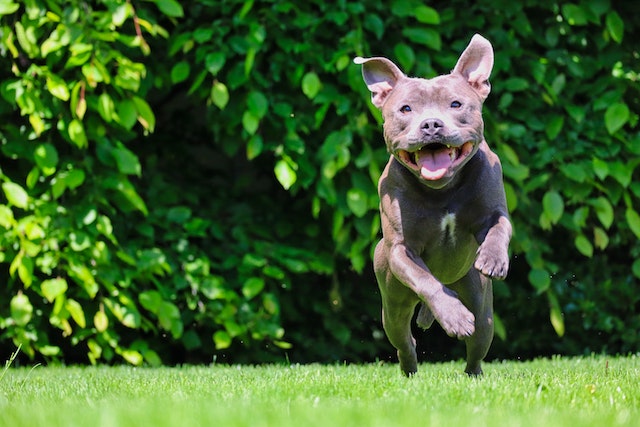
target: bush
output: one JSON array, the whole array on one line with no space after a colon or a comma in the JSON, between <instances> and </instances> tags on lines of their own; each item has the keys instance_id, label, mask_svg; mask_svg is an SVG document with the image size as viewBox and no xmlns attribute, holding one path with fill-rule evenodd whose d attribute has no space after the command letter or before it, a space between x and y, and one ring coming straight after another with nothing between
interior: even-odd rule
<instances>
[{"instance_id":1,"label":"bush","mask_svg":"<svg viewBox=\"0 0 640 427\"><path fill-rule=\"evenodd\" d=\"M497 357L600 351L629 352L638 346L638 299L640 216L640 187L633 177L640 149L637 51L634 38L640 24L631 2L593 0L557 5L528 1L430 2L398 0L384 5L378 2L194 1L184 6L174 0L60 2L32 0L0 5L2 48L0 167L0 276L6 284L0 291L0 341L18 346L31 358L87 362L173 363L221 360L254 362L289 359L294 361L371 360L391 352L380 328L379 300L370 265L371 250L379 235L376 183L386 158L378 113L371 105L353 56L383 55L394 59L410 75L431 76L450 70L474 31L486 35L497 49L492 90L485 111L487 140L502 158L514 228L512 272L506 282L495 287L499 339L492 354ZM430 352L452 344L431 331Z\"/></svg>"}]
</instances>

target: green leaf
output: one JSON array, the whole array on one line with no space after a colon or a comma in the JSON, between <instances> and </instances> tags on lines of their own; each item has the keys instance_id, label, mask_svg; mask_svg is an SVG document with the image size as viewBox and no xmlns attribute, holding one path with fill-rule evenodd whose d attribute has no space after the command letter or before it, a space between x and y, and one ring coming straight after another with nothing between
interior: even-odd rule
<instances>
[{"instance_id":1,"label":"green leaf","mask_svg":"<svg viewBox=\"0 0 640 427\"><path fill-rule=\"evenodd\" d=\"M184 61L180 61L172 67L170 75L172 84L176 84L180 83L184 81L189 77L190 71L190 66L188 62Z\"/></svg>"},{"instance_id":2,"label":"green leaf","mask_svg":"<svg viewBox=\"0 0 640 427\"><path fill-rule=\"evenodd\" d=\"M67 299L66 304L65 302L65 307L70 314L73 319L76 323L76 324L82 328L86 328L86 320L84 312L81 305L73 299Z\"/></svg>"},{"instance_id":3,"label":"green leaf","mask_svg":"<svg viewBox=\"0 0 640 427\"><path fill-rule=\"evenodd\" d=\"M552 223L555 224L560 220L564 211L564 204L563 200L561 196L557 191L552 190L545 193L542 202L544 211L547 216Z\"/></svg>"},{"instance_id":4,"label":"green leaf","mask_svg":"<svg viewBox=\"0 0 640 427\"><path fill-rule=\"evenodd\" d=\"M256 296L263 290L265 286L265 282L263 278L257 277L251 277L245 281L242 288L242 292L245 298L250 299L254 298Z\"/></svg>"},{"instance_id":5,"label":"green leaf","mask_svg":"<svg viewBox=\"0 0 640 427\"><path fill-rule=\"evenodd\" d=\"M73 251L78 252L82 252L89 248L92 244L91 240L87 234L81 231L72 231L68 236L70 247Z\"/></svg>"},{"instance_id":6,"label":"green leaf","mask_svg":"<svg viewBox=\"0 0 640 427\"><path fill-rule=\"evenodd\" d=\"M246 153L248 160L252 160L259 156L262 152L264 146L262 137L258 134L252 136L249 140L247 144Z\"/></svg>"},{"instance_id":7,"label":"green leaf","mask_svg":"<svg viewBox=\"0 0 640 427\"><path fill-rule=\"evenodd\" d=\"M218 52L209 53L205 58L205 66L208 72L215 76L222 68L226 62L226 58L223 52L218 51Z\"/></svg>"},{"instance_id":8,"label":"green leaf","mask_svg":"<svg viewBox=\"0 0 640 427\"><path fill-rule=\"evenodd\" d=\"M192 211L189 207L183 206L176 206L168 210L166 217L168 221L179 224L183 224L187 222L192 216Z\"/></svg>"},{"instance_id":9,"label":"green leaf","mask_svg":"<svg viewBox=\"0 0 640 427\"><path fill-rule=\"evenodd\" d=\"M579 26L588 24L588 19L587 14L584 9L577 5L573 4L564 4L562 7L562 13L569 25L574 26Z\"/></svg>"},{"instance_id":10,"label":"green leaf","mask_svg":"<svg viewBox=\"0 0 640 427\"><path fill-rule=\"evenodd\" d=\"M346 201L349 208L357 217L363 217L367 213L368 209L368 197L367 193L363 190L358 188L351 188L347 193L347 197Z\"/></svg>"},{"instance_id":11,"label":"green leaf","mask_svg":"<svg viewBox=\"0 0 640 427\"><path fill-rule=\"evenodd\" d=\"M29 121L33 128L37 136L39 136L43 133L46 128L46 126L45 122L42 117L38 114L30 114L29 117Z\"/></svg>"},{"instance_id":12,"label":"green leaf","mask_svg":"<svg viewBox=\"0 0 640 427\"><path fill-rule=\"evenodd\" d=\"M290 349L294 346L290 343L285 341L279 340L274 340L273 342L275 346L287 350L285 349Z\"/></svg>"},{"instance_id":13,"label":"green leaf","mask_svg":"<svg viewBox=\"0 0 640 427\"><path fill-rule=\"evenodd\" d=\"M609 175L613 178L625 188L627 188L631 183L633 175L635 164L627 162L616 161L609 163Z\"/></svg>"},{"instance_id":14,"label":"green leaf","mask_svg":"<svg viewBox=\"0 0 640 427\"><path fill-rule=\"evenodd\" d=\"M564 319L561 307L557 298L555 294L551 290L547 290L547 296L549 301L550 309L550 320L553 327L559 337L563 336L565 332L565 328Z\"/></svg>"},{"instance_id":15,"label":"green leaf","mask_svg":"<svg viewBox=\"0 0 640 427\"><path fill-rule=\"evenodd\" d=\"M59 160L58 153L54 145L47 143L38 145L34 151L34 160L38 166L46 176L52 175L56 171L56 167Z\"/></svg>"},{"instance_id":16,"label":"green leaf","mask_svg":"<svg viewBox=\"0 0 640 427\"><path fill-rule=\"evenodd\" d=\"M215 346L217 350L222 350L231 346L232 340L231 336L227 332L223 330L218 330L213 335L213 339Z\"/></svg>"},{"instance_id":17,"label":"green leaf","mask_svg":"<svg viewBox=\"0 0 640 427\"><path fill-rule=\"evenodd\" d=\"M243 114L242 121L243 127L250 135L254 135L259 127L260 119L252 112L247 110Z\"/></svg>"},{"instance_id":18,"label":"green leaf","mask_svg":"<svg viewBox=\"0 0 640 427\"><path fill-rule=\"evenodd\" d=\"M161 294L157 291L146 291L141 293L138 297L140 304L147 310L155 314L157 313L163 300Z\"/></svg>"},{"instance_id":19,"label":"green leaf","mask_svg":"<svg viewBox=\"0 0 640 427\"><path fill-rule=\"evenodd\" d=\"M211 97L212 101L219 109L223 110L227 104L229 100L229 93L227 87L223 82L215 81L212 87L211 93Z\"/></svg>"},{"instance_id":20,"label":"green leaf","mask_svg":"<svg viewBox=\"0 0 640 427\"><path fill-rule=\"evenodd\" d=\"M201 43L205 43L209 41L213 38L214 33L213 28L197 28L193 33L193 38L196 42Z\"/></svg>"},{"instance_id":21,"label":"green leaf","mask_svg":"<svg viewBox=\"0 0 640 427\"><path fill-rule=\"evenodd\" d=\"M178 1L174 0L154 0L159 10L164 14L170 17L179 18L184 16L184 11L181 5Z\"/></svg>"},{"instance_id":22,"label":"green leaf","mask_svg":"<svg viewBox=\"0 0 640 427\"><path fill-rule=\"evenodd\" d=\"M69 123L68 128L68 132L70 140L79 148L85 148L88 146L88 142L83 123L79 120L75 119Z\"/></svg>"},{"instance_id":23,"label":"green leaf","mask_svg":"<svg viewBox=\"0 0 640 427\"><path fill-rule=\"evenodd\" d=\"M398 17L402 17L413 16L414 13L415 3L405 0L394 0L391 4L391 11L392 15L394 15Z\"/></svg>"},{"instance_id":24,"label":"green leaf","mask_svg":"<svg viewBox=\"0 0 640 427\"><path fill-rule=\"evenodd\" d=\"M502 320L500 316L496 313L493 314L494 321L494 325L495 333L501 340L505 341L507 338L507 331L503 321Z\"/></svg>"},{"instance_id":25,"label":"green leaf","mask_svg":"<svg viewBox=\"0 0 640 427\"><path fill-rule=\"evenodd\" d=\"M68 101L70 96L70 92L65 81L61 78L53 74L49 74L46 80L46 84L47 88L52 95L64 101Z\"/></svg>"},{"instance_id":26,"label":"green leaf","mask_svg":"<svg viewBox=\"0 0 640 427\"><path fill-rule=\"evenodd\" d=\"M15 223L15 219L12 210L8 206L0 204L0 225L6 229L13 227Z\"/></svg>"},{"instance_id":27,"label":"green leaf","mask_svg":"<svg viewBox=\"0 0 640 427\"><path fill-rule=\"evenodd\" d=\"M631 207L626 210L625 216L628 224L631 230L636 237L640 239L640 215Z\"/></svg>"},{"instance_id":28,"label":"green leaf","mask_svg":"<svg viewBox=\"0 0 640 427\"><path fill-rule=\"evenodd\" d=\"M402 34L406 40L410 40L414 43L421 44L430 48L436 51L440 51L442 46L440 34L437 30L430 28L413 28L409 27L402 30Z\"/></svg>"},{"instance_id":29,"label":"green leaf","mask_svg":"<svg viewBox=\"0 0 640 427\"><path fill-rule=\"evenodd\" d=\"M18 326L25 326L31 320L33 311L33 307L26 295L22 293L19 293L11 299L10 305L10 309L11 317Z\"/></svg>"},{"instance_id":30,"label":"green leaf","mask_svg":"<svg viewBox=\"0 0 640 427\"><path fill-rule=\"evenodd\" d=\"M143 127L150 132L154 132L156 121L155 116L149 104L143 99L139 97L135 96L132 99L135 105L138 112L138 120Z\"/></svg>"},{"instance_id":31,"label":"green leaf","mask_svg":"<svg viewBox=\"0 0 640 427\"><path fill-rule=\"evenodd\" d=\"M381 40L381 39L384 34L385 29L385 25L382 19L378 15L371 13L365 14L364 23L364 27L369 31L373 32L377 40Z\"/></svg>"},{"instance_id":32,"label":"green leaf","mask_svg":"<svg viewBox=\"0 0 640 427\"><path fill-rule=\"evenodd\" d=\"M308 72L303 76L302 81L302 91L309 99L313 99L318 94L320 90L322 85L320 80L318 76L315 72Z\"/></svg>"},{"instance_id":33,"label":"green leaf","mask_svg":"<svg viewBox=\"0 0 640 427\"><path fill-rule=\"evenodd\" d=\"M582 228L586 226L586 221L589 215L589 208L585 206L582 206L575 211L573 215L573 222L577 227Z\"/></svg>"},{"instance_id":34,"label":"green leaf","mask_svg":"<svg viewBox=\"0 0 640 427\"><path fill-rule=\"evenodd\" d=\"M29 25L26 29L23 25L21 21L17 21L14 25L15 33L18 42L22 48L27 54L29 58L36 58L39 54L39 46L35 30L36 27Z\"/></svg>"},{"instance_id":35,"label":"green leaf","mask_svg":"<svg viewBox=\"0 0 640 427\"><path fill-rule=\"evenodd\" d=\"M129 3L125 3L127 4L122 4L116 8L112 15L112 23L117 27L122 26L129 16L133 14L133 6Z\"/></svg>"},{"instance_id":36,"label":"green leaf","mask_svg":"<svg viewBox=\"0 0 640 427\"><path fill-rule=\"evenodd\" d=\"M281 159L275 164L274 170L276 177L285 190L287 190L295 183L297 179L297 175L295 170L291 166L287 160Z\"/></svg>"},{"instance_id":37,"label":"green leaf","mask_svg":"<svg viewBox=\"0 0 640 427\"><path fill-rule=\"evenodd\" d=\"M70 262L68 271L69 275L74 281L75 283L79 284L82 288L89 296L92 300L98 294L99 287L94 276L92 272L89 268L84 265Z\"/></svg>"},{"instance_id":38,"label":"green leaf","mask_svg":"<svg viewBox=\"0 0 640 427\"><path fill-rule=\"evenodd\" d=\"M268 110L269 104L267 97L262 93L257 91L253 91L248 95L247 102L247 106L250 111L257 117L261 119L265 116Z\"/></svg>"},{"instance_id":39,"label":"green leaf","mask_svg":"<svg viewBox=\"0 0 640 427\"><path fill-rule=\"evenodd\" d=\"M528 79L517 77L509 78L503 83L506 89L510 92L514 92L527 90L530 87Z\"/></svg>"},{"instance_id":40,"label":"green leaf","mask_svg":"<svg viewBox=\"0 0 640 427\"><path fill-rule=\"evenodd\" d=\"M553 141L559 135L563 128L564 124L564 115L556 115L550 119L545 129L545 132L549 140Z\"/></svg>"},{"instance_id":41,"label":"green leaf","mask_svg":"<svg viewBox=\"0 0 640 427\"><path fill-rule=\"evenodd\" d=\"M157 312L159 324L164 329L171 332L174 338L179 338L182 334L183 330L183 326L180 315L180 311L176 305L168 301L162 301Z\"/></svg>"},{"instance_id":42,"label":"green leaf","mask_svg":"<svg viewBox=\"0 0 640 427\"><path fill-rule=\"evenodd\" d=\"M126 211L132 210L132 208L141 212L146 216L148 214L148 210L144 201L137 192L135 188L126 177L120 176L122 177L115 178L115 177L105 180L104 184L105 188L113 189L121 195L123 200L118 200L120 208Z\"/></svg>"},{"instance_id":43,"label":"green leaf","mask_svg":"<svg viewBox=\"0 0 640 427\"><path fill-rule=\"evenodd\" d=\"M95 327L98 332L103 332L107 330L109 325L109 322L108 317L104 311L102 310L98 310L94 316L93 322Z\"/></svg>"},{"instance_id":44,"label":"green leaf","mask_svg":"<svg viewBox=\"0 0 640 427\"><path fill-rule=\"evenodd\" d=\"M20 5L9 0L4 0L0 2L0 15L9 15L17 11Z\"/></svg>"},{"instance_id":45,"label":"green leaf","mask_svg":"<svg viewBox=\"0 0 640 427\"><path fill-rule=\"evenodd\" d=\"M128 350L122 350L120 353L123 358L124 359L129 363L135 366L137 366L141 365L143 361L143 357L138 351L132 350L126 349Z\"/></svg>"},{"instance_id":46,"label":"green leaf","mask_svg":"<svg viewBox=\"0 0 640 427\"><path fill-rule=\"evenodd\" d=\"M594 249L590 241L583 234L579 234L574 241L575 246L581 254L587 257L592 258Z\"/></svg>"},{"instance_id":47,"label":"green leaf","mask_svg":"<svg viewBox=\"0 0 640 427\"><path fill-rule=\"evenodd\" d=\"M133 329L139 328L141 323L141 318L140 314L130 300L129 300L121 294L120 299L124 302L122 304L110 298L105 298L103 301L105 305L122 324L127 327Z\"/></svg>"},{"instance_id":48,"label":"green leaf","mask_svg":"<svg viewBox=\"0 0 640 427\"><path fill-rule=\"evenodd\" d=\"M606 231L599 227L595 227L594 230L594 243L595 247L601 250L605 250L609 243L609 238L606 232Z\"/></svg>"},{"instance_id":49,"label":"green leaf","mask_svg":"<svg viewBox=\"0 0 640 427\"><path fill-rule=\"evenodd\" d=\"M585 181L588 176L587 171L588 166L581 162L579 163L568 163L560 165L560 169L566 177L574 181L581 183Z\"/></svg>"},{"instance_id":50,"label":"green leaf","mask_svg":"<svg viewBox=\"0 0 640 427\"><path fill-rule=\"evenodd\" d=\"M414 11L414 15L418 21L425 24L429 24L436 25L440 23L440 17L437 11L433 8L423 5L419 5Z\"/></svg>"},{"instance_id":51,"label":"green leaf","mask_svg":"<svg viewBox=\"0 0 640 427\"><path fill-rule=\"evenodd\" d=\"M550 275L548 271L544 269L534 269L529 272L528 277L529 281L537 291L539 295L548 289L551 283Z\"/></svg>"},{"instance_id":52,"label":"green leaf","mask_svg":"<svg viewBox=\"0 0 640 427\"><path fill-rule=\"evenodd\" d=\"M124 99L118 103L117 112L117 120L126 130L131 130L137 121L138 117L138 113L135 102L130 99Z\"/></svg>"},{"instance_id":53,"label":"green leaf","mask_svg":"<svg viewBox=\"0 0 640 427\"><path fill-rule=\"evenodd\" d=\"M98 111L102 118L108 123L112 122L114 118L115 114L115 106L113 101L109 94L104 92L99 96L98 103Z\"/></svg>"},{"instance_id":54,"label":"green leaf","mask_svg":"<svg viewBox=\"0 0 640 427\"><path fill-rule=\"evenodd\" d=\"M601 223L603 224L606 229L609 229L613 222L614 217L614 213L613 209L609 200L603 197L599 197L591 201L591 205L595 208L596 214Z\"/></svg>"},{"instance_id":55,"label":"green leaf","mask_svg":"<svg viewBox=\"0 0 640 427\"><path fill-rule=\"evenodd\" d=\"M70 107L71 111L78 119L82 120L86 112L87 108L87 103L85 98L80 96L84 85L80 83L78 83L73 86L70 97Z\"/></svg>"},{"instance_id":56,"label":"green leaf","mask_svg":"<svg viewBox=\"0 0 640 427\"><path fill-rule=\"evenodd\" d=\"M67 291L68 287L66 280L61 278L56 278L43 281L41 285L41 290L44 296L49 302L53 302L57 297L63 294Z\"/></svg>"},{"instance_id":57,"label":"green leaf","mask_svg":"<svg viewBox=\"0 0 640 427\"><path fill-rule=\"evenodd\" d=\"M74 189L80 186L84 182L85 178L85 172L81 169L72 169L74 170L66 171L60 175L60 179L64 179L65 185L69 188Z\"/></svg>"},{"instance_id":58,"label":"green leaf","mask_svg":"<svg viewBox=\"0 0 640 427\"><path fill-rule=\"evenodd\" d=\"M617 43L621 43L624 35L624 22L617 12L614 9L608 12L606 19L606 27L613 40Z\"/></svg>"},{"instance_id":59,"label":"green leaf","mask_svg":"<svg viewBox=\"0 0 640 427\"><path fill-rule=\"evenodd\" d=\"M27 209L28 203L28 193L19 185L15 183L11 182L6 182L2 184L2 188L9 203L14 206L24 209Z\"/></svg>"},{"instance_id":60,"label":"green leaf","mask_svg":"<svg viewBox=\"0 0 640 427\"><path fill-rule=\"evenodd\" d=\"M566 78L564 74L560 74L554 78L551 85L551 92L557 96L560 95L566 84Z\"/></svg>"},{"instance_id":61,"label":"green leaf","mask_svg":"<svg viewBox=\"0 0 640 427\"><path fill-rule=\"evenodd\" d=\"M28 257L22 257L21 262L18 266L17 271L19 277L27 289L33 281L33 262L32 258Z\"/></svg>"},{"instance_id":62,"label":"green leaf","mask_svg":"<svg viewBox=\"0 0 640 427\"><path fill-rule=\"evenodd\" d=\"M633 263L632 266L632 271L634 275L636 278L640 278L640 259L636 259Z\"/></svg>"},{"instance_id":63,"label":"green leaf","mask_svg":"<svg viewBox=\"0 0 640 427\"><path fill-rule=\"evenodd\" d=\"M594 172L599 179L601 180L605 180L609 173L609 167L608 163L598 158L593 157L592 161L593 167Z\"/></svg>"},{"instance_id":64,"label":"green leaf","mask_svg":"<svg viewBox=\"0 0 640 427\"><path fill-rule=\"evenodd\" d=\"M605 125L607 130L610 135L614 134L616 132L626 124L630 116L630 112L628 107L625 103L619 102L608 107L605 113Z\"/></svg>"},{"instance_id":65,"label":"green leaf","mask_svg":"<svg viewBox=\"0 0 640 427\"><path fill-rule=\"evenodd\" d=\"M413 49L409 45L402 43L397 43L394 48L394 53L396 57L401 68L406 72L414 66L415 62L415 54Z\"/></svg>"},{"instance_id":66,"label":"green leaf","mask_svg":"<svg viewBox=\"0 0 640 427\"><path fill-rule=\"evenodd\" d=\"M138 157L131 151L124 147L116 147L111 150L111 153L115 160L119 171L124 174L131 175L141 176L141 166Z\"/></svg>"}]
</instances>

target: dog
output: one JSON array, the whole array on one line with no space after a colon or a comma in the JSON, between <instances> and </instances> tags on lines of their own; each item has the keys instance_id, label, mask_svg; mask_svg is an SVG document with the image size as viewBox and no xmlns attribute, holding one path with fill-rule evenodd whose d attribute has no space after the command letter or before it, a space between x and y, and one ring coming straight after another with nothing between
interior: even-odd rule
<instances>
[{"instance_id":1,"label":"dog","mask_svg":"<svg viewBox=\"0 0 640 427\"><path fill-rule=\"evenodd\" d=\"M416 341L411 332L411 323L418 305L417 326L428 329L435 319L449 336L464 340L466 345L466 373L471 376L482 375L481 361L486 357L494 336L492 279L505 279L509 265L508 247L513 232L507 208L500 160L485 142L482 106L490 91L489 77L493 67L494 53L489 41L476 33L461 55L451 73L428 79L407 77L392 61L383 57L355 58L354 63L362 65L362 76L371 94L371 102L382 111L384 140L391 156L378 182L382 236L374 251L374 269L382 299L382 322L387 338L396 349L401 370L407 377L417 373Z\"/></svg>"}]
</instances>

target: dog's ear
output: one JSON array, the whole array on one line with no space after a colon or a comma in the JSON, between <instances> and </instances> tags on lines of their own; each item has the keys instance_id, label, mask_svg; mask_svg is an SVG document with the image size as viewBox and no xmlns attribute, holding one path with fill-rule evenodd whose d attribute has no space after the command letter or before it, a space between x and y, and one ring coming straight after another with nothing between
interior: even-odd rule
<instances>
[{"instance_id":1,"label":"dog's ear","mask_svg":"<svg viewBox=\"0 0 640 427\"><path fill-rule=\"evenodd\" d=\"M400 79L406 77L398 67L391 61L383 57L375 57L369 58L355 57L354 63L363 65L362 72L364 80L372 94L372 102L377 108L381 108L390 93Z\"/></svg>"},{"instance_id":2,"label":"dog's ear","mask_svg":"<svg viewBox=\"0 0 640 427\"><path fill-rule=\"evenodd\" d=\"M452 73L458 73L463 75L471 86L484 99L488 96L490 89L489 77L494 64L494 54L492 46L490 42L479 34L475 34L467 47L461 55Z\"/></svg>"}]
</instances>

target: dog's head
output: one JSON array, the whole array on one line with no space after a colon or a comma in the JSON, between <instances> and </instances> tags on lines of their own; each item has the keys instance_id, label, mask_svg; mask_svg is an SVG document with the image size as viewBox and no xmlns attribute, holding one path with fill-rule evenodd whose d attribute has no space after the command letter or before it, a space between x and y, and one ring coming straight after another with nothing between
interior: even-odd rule
<instances>
[{"instance_id":1,"label":"dog's head","mask_svg":"<svg viewBox=\"0 0 640 427\"><path fill-rule=\"evenodd\" d=\"M363 77L372 95L372 103L382 111L384 122L384 136L389 152L424 183L432 188L441 188L447 185L455 175L477 151L483 139L482 105L490 91L489 77L493 64L493 49L488 40L476 34L460 57L454 69L450 74L428 79L407 77L394 63L383 57L355 58L354 62L363 65Z\"/></svg>"}]
</instances>

